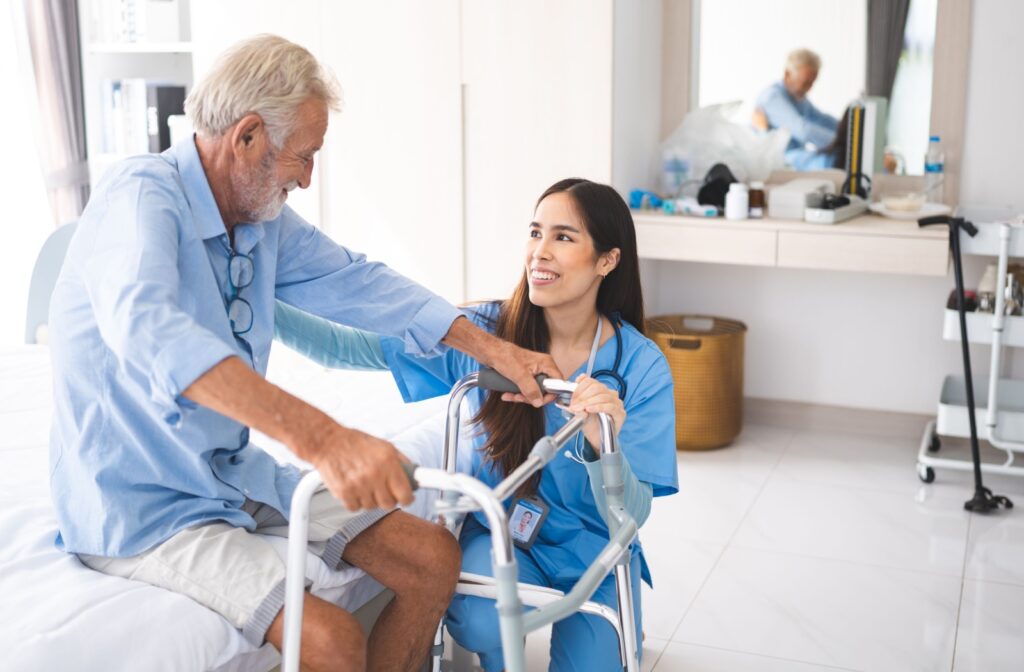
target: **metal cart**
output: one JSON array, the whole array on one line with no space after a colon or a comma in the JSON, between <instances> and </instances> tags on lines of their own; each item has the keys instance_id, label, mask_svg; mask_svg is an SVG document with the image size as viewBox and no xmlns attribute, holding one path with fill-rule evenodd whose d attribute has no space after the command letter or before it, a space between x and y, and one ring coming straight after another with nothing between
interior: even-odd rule
<instances>
[{"instance_id":1,"label":"metal cart","mask_svg":"<svg viewBox=\"0 0 1024 672\"><path fill-rule=\"evenodd\" d=\"M1024 316L1004 316L1009 258L1024 257L1024 226L997 216L988 223L976 223L977 234L959 236L959 249L954 249L954 262L959 267L958 254L998 256L995 313L972 312L964 314L964 328L962 330L957 310L946 310L943 336L948 340L961 341L965 330L967 342L991 344L989 376L973 376L973 388L979 392L974 400L975 417L984 417L984 424L976 429L977 439L987 440L992 446L1005 452L1006 458L1002 464L979 463L980 472L1024 476L1024 466L1014 466L1015 453L1024 451L1024 380L1001 378L1003 347L1024 347ZM948 375L943 383L936 419L928 423L921 441L917 466L919 478L926 483L935 481L935 469L975 470L974 461L939 457L942 436L970 438L973 419L968 412L968 392L965 375ZM958 277L958 291L962 291L962 277Z\"/></svg>"}]
</instances>

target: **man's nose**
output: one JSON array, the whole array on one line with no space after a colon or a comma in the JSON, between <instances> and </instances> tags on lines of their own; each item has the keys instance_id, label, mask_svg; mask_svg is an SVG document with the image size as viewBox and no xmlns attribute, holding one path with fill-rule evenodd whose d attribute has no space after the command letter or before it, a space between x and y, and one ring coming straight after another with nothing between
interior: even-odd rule
<instances>
[{"instance_id":1,"label":"man's nose","mask_svg":"<svg viewBox=\"0 0 1024 672\"><path fill-rule=\"evenodd\" d=\"M314 163L313 159L310 159L307 163L300 177L297 181L300 188L305 189L310 187Z\"/></svg>"}]
</instances>

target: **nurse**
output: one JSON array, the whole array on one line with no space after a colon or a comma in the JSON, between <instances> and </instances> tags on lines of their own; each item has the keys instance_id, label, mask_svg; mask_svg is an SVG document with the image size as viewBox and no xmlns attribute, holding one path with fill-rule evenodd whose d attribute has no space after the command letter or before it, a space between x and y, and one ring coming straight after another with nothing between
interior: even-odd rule
<instances>
[{"instance_id":1,"label":"nurse","mask_svg":"<svg viewBox=\"0 0 1024 672\"><path fill-rule=\"evenodd\" d=\"M533 219L524 226L526 242L522 276L510 300L472 305L464 310L476 324L519 346L551 354L559 368L579 384L567 410L549 404L539 409L526 404L520 395L475 392L469 396L478 429L472 456L472 474L493 487L523 461L538 438L555 433L575 412L590 415L580 436L539 475L505 503L515 524L530 512L531 535L515 534L519 581L568 592L607 542L610 533L596 501L602 497L597 449L601 437L596 413L605 412L614 419L624 460L628 510L641 526L649 515L652 497L674 494L678 489L674 437L674 405L670 370L658 347L643 335L644 319L635 231L629 209L613 188L580 179L567 179L554 184L539 198ZM406 355L400 342L348 331L325 322L308 320L282 305L278 312L278 338L334 367L352 361L371 368L386 362L407 402L447 394L458 380L481 367L479 363L454 350L433 359ZM603 619L578 613L552 626L551 670L620 670L615 633ZM485 671L495 672L504 668L497 617L493 600L456 594L448 612L447 628L461 646L478 654ZM467 516L460 535L463 571L491 575L491 542L486 520L480 513ZM638 642L641 638L640 580L652 581L639 543L632 550L631 568ZM614 578L609 576L590 599L615 607Z\"/></svg>"}]
</instances>

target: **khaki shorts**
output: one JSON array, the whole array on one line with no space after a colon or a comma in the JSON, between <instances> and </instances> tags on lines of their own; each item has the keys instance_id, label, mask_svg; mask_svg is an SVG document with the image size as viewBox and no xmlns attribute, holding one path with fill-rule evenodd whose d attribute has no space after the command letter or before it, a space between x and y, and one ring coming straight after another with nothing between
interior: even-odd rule
<instances>
[{"instance_id":1,"label":"khaki shorts","mask_svg":"<svg viewBox=\"0 0 1024 672\"><path fill-rule=\"evenodd\" d=\"M257 647L262 645L269 627L284 605L285 564L273 547L257 534L225 523L208 523L182 530L167 540L139 555L127 558L112 558L80 554L79 558L89 567L106 574L139 581L182 594L217 612L242 631L243 636ZM312 498L310 504L309 549L333 569L345 566L341 559L347 543L392 511L377 510L351 513L325 489L321 488ZM258 534L288 537L288 523L282 514L269 506L246 499L243 509L256 520Z\"/></svg>"}]
</instances>

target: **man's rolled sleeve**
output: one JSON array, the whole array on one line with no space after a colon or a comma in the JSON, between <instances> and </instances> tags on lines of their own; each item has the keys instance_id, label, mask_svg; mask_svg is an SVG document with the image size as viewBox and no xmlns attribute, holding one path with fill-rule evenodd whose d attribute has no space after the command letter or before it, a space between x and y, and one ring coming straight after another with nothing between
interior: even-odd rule
<instances>
[{"instance_id":1,"label":"man's rolled sleeve","mask_svg":"<svg viewBox=\"0 0 1024 672\"><path fill-rule=\"evenodd\" d=\"M404 342L407 353L416 355L433 356L443 354L447 349L441 342L448 332L456 319L463 316L462 312L458 309L439 297L433 297L417 312L405 334Z\"/></svg>"},{"instance_id":2,"label":"man's rolled sleeve","mask_svg":"<svg viewBox=\"0 0 1024 672\"><path fill-rule=\"evenodd\" d=\"M160 408L165 421L175 427L179 427L187 413L197 407L195 403L180 395L205 373L227 358L236 355L228 345L205 330L197 329L195 333L184 335L167 343L155 358L152 368L150 398Z\"/></svg>"}]
</instances>

